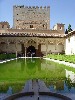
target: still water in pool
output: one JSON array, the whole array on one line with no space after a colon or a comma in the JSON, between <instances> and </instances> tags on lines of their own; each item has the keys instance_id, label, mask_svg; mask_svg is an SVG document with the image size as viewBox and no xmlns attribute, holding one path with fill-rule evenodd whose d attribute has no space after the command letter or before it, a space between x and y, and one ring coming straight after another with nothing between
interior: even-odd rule
<instances>
[{"instance_id":1,"label":"still water in pool","mask_svg":"<svg viewBox=\"0 0 75 100\"><path fill-rule=\"evenodd\" d=\"M63 93L75 93L75 69L73 68L71 68L62 64L60 64L52 62L39 58L28 58L26 59L19 59L12 61L6 63L0 64L0 92L5 92L10 93L18 92L22 90L23 86L24 86L26 81L30 79L40 79L44 81L48 88L50 88L50 91L54 92ZM9 90L11 87L12 92L11 91L9 92Z\"/></svg>"}]
</instances>

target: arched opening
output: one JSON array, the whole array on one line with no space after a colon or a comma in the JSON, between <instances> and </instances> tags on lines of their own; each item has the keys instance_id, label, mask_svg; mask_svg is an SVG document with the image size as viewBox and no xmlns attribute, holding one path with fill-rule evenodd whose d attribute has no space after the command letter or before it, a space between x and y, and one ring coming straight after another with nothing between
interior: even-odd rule
<instances>
[{"instance_id":1,"label":"arched opening","mask_svg":"<svg viewBox=\"0 0 75 100\"><path fill-rule=\"evenodd\" d=\"M36 55L36 51L35 47L31 45L31 47L30 45L27 49L27 56L30 57L35 57Z\"/></svg>"}]
</instances>

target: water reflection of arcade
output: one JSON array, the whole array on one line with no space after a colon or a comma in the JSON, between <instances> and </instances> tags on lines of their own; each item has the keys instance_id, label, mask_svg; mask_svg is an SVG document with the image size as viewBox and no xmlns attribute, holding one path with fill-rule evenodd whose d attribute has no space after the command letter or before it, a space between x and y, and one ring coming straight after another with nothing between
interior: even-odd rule
<instances>
[{"instance_id":1,"label":"water reflection of arcade","mask_svg":"<svg viewBox=\"0 0 75 100\"><path fill-rule=\"evenodd\" d=\"M26 59L22 59L21 66L21 71L26 71L27 73L35 71L34 72L33 74L37 71L41 71L41 63L40 59L35 58L37 59L33 58L28 59L30 58Z\"/></svg>"}]
</instances>

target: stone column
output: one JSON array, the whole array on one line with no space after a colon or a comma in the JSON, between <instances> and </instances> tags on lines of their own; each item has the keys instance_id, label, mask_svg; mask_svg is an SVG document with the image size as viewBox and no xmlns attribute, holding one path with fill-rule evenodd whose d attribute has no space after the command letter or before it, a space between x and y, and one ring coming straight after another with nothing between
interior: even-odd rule
<instances>
[{"instance_id":1,"label":"stone column","mask_svg":"<svg viewBox=\"0 0 75 100\"><path fill-rule=\"evenodd\" d=\"M26 56L26 45L25 47L25 58Z\"/></svg>"},{"instance_id":2,"label":"stone column","mask_svg":"<svg viewBox=\"0 0 75 100\"><path fill-rule=\"evenodd\" d=\"M5 48L8 50L6 50L8 54L9 45L9 42L7 38L7 47Z\"/></svg>"},{"instance_id":3,"label":"stone column","mask_svg":"<svg viewBox=\"0 0 75 100\"><path fill-rule=\"evenodd\" d=\"M18 54L17 49L17 42L15 43L16 53L16 59Z\"/></svg>"},{"instance_id":4,"label":"stone column","mask_svg":"<svg viewBox=\"0 0 75 100\"><path fill-rule=\"evenodd\" d=\"M36 56L38 56L38 38L36 36Z\"/></svg>"},{"instance_id":5,"label":"stone column","mask_svg":"<svg viewBox=\"0 0 75 100\"><path fill-rule=\"evenodd\" d=\"M55 51L57 47L57 42L56 39L54 45L55 43Z\"/></svg>"},{"instance_id":6,"label":"stone column","mask_svg":"<svg viewBox=\"0 0 75 100\"><path fill-rule=\"evenodd\" d=\"M48 40L46 38L46 56L48 52Z\"/></svg>"},{"instance_id":7,"label":"stone column","mask_svg":"<svg viewBox=\"0 0 75 100\"><path fill-rule=\"evenodd\" d=\"M26 53L27 49L27 42L24 43L25 52L25 56L26 58L26 54L27 52Z\"/></svg>"},{"instance_id":8,"label":"stone column","mask_svg":"<svg viewBox=\"0 0 75 100\"><path fill-rule=\"evenodd\" d=\"M16 51L16 59L17 57L17 49Z\"/></svg>"}]
</instances>

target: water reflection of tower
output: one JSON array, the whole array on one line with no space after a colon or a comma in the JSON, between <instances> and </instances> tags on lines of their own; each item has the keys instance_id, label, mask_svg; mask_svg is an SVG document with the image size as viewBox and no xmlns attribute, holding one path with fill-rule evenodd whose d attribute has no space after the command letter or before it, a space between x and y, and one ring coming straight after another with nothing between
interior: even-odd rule
<instances>
[{"instance_id":1,"label":"water reflection of tower","mask_svg":"<svg viewBox=\"0 0 75 100\"><path fill-rule=\"evenodd\" d=\"M21 71L24 71L25 67L26 60L25 62L25 60L27 59L22 59L21 66Z\"/></svg>"},{"instance_id":2,"label":"water reflection of tower","mask_svg":"<svg viewBox=\"0 0 75 100\"><path fill-rule=\"evenodd\" d=\"M29 75L29 73L32 74L30 73L34 74L36 70L36 59L32 58L30 58L26 60L26 71Z\"/></svg>"},{"instance_id":3,"label":"water reflection of tower","mask_svg":"<svg viewBox=\"0 0 75 100\"><path fill-rule=\"evenodd\" d=\"M49 85L50 91L51 91L55 92L53 91L59 91L64 90L64 80L59 80L57 81L50 82L50 87Z\"/></svg>"},{"instance_id":4,"label":"water reflection of tower","mask_svg":"<svg viewBox=\"0 0 75 100\"><path fill-rule=\"evenodd\" d=\"M41 71L41 59L37 59L37 64L36 62L37 68L38 69L36 70Z\"/></svg>"},{"instance_id":5,"label":"water reflection of tower","mask_svg":"<svg viewBox=\"0 0 75 100\"><path fill-rule=\"evenodd\" d=\"M27 69L31 71L34 71L34 73L41 70L41 60L37 58L31 58L27 60Z\"/></svg>"},{"instance_id":6,"label":"water reflection of tower","mask_svg":"<svg viewBox=\"0 0 75 100\"><path fill-rule=\"evenodd\" d=\"M62 80L60 80L56 82L55 86L56 90L64 90L64 81Z\"/></svg>"}]
</instances>

